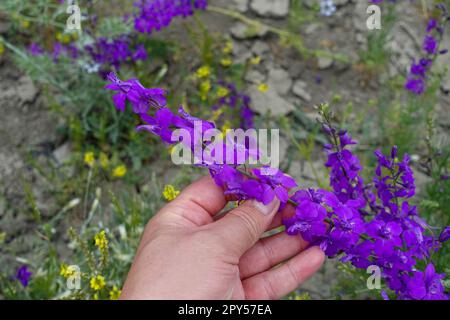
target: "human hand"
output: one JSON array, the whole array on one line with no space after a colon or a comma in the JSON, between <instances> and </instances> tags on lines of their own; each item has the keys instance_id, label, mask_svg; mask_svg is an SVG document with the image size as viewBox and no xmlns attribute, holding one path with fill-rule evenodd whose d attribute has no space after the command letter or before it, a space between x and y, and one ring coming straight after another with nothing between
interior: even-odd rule
<instances>
[{"instance_id":1,"label":"human hand","mask_svg":"<svg viewBox=\"0 0 450 320\"><path fill-rule=\"evenodd\" d=\"M308 244L297 236L290 236L283 232L260 239L264 232L280 226L282 217L294 214L294 208L289 205L281 212L277 213L280 202L276 199L267 206L255 201L247 201L217 220L214 216L224 208L226 202L222 189L218 187L210 177L204 177L189 186L174 200L161 209L155 217L151 219L146 227L122 292L121 299L278 299L292 291L319 269L324 259L324 253L317 247L307 248Z\"/></svg>"}]
</instances>

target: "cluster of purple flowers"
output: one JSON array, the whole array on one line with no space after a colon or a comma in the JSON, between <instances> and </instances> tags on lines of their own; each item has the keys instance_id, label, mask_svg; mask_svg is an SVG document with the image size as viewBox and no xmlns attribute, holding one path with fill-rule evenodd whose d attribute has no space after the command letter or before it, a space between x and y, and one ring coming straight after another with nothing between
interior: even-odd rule
<instances>
[{"instance_id":1,"label":"cluster of purple flowers","mask_svg":"<svg viewBox=\"0 0 450 320\"><path fill-rule=\"evenodd\" d=\"M135 3L135 7L137 7L139 11L135 14L134 21L135 28L138 32L145 33L151 33L154 31L158 31L163 28L169 26L174 18L179 16L183 17L192 16L195 10L204 10L207 6L207 0L140 0Z\"/></svg>"},{"instance_id":2,"label":"cluster of purple flowers","mask_svg":"<svg viewBox=\"0 0 450 320\"><path fill-rule=\"evenodd\" d=\"M138 45L133 48L131 41L128 37L123 36L118 38L110 40L103 38L98 38L95 43L85 46L85 50L91 56L93 61L98 64L104 66L112 66L118 70L122 64L131 61L135 62L139 60L146 60L148 57L146 49L142 44Z\"/></svg>"},{"instance_id":3,"label":"cluster of purple flowers","mask_svg":"<svg viewBox=\"0 0 450 320\"><path fill-rule=\"evenodd\" d=\"M439 20L432 18L428 22L422 48L424 55L417 61L413 61L404 88L418 95L423 94L426 88L426 82L427 74L430 70L437 56L447 53L447 49L440 50L439 45L443 35L445 23L450 19L446 6L443 4L438 4L437 7L441 12L441 16Z\"/></svg>"},{"instance_id":4,"label":"cluster of purple flowers","mask_svg":"<svg viewBox=\"0 0 450 320\"><path fill-rule=\"evenodd\" d=\"M295 215L283 221L288 234L301 236L312 245L319 245L328 257L339 257L341 261L350 263L357 268L366 268L371 265L379 266L388 287L400 299L448 299L441 281L444 275L437 274L431 260L431 254L440 248L443 242L448 240L450 232L447 226L439 236L429 235L425 231L432 229L418 216L417 208L409 203L409 199L415 195L414 175L409 165L409 158L406 154L401 161L398 157L396 147L392 148L389 157L379 151L375 152L378 162L372 186L366 184L360 176L362 168L359 160L348 147L356 143L347 132L335 130L322 109L323 130L330 138L331 143L324 146L329 158L324 166L330 168L330 183L332 190L299 190L289 195L290 190L297 187L295 180L277 169L266 167L244 169L238 165L219 164L204 159L199 165L207 168L217 184L222 187L228 200L255 199L267 205L276 197L280 200L282 208L289 203L295 205ZM123 112L126 99L131 103L134 112L138 114L145 123L136 129L148 131L160 137L165 142L172 145L171 134L175 128L183 128L189 131L198 130L205 131L215 127L213 123L193 117L180 108L177 115L165 106L164 89L146 89L135 79L121 81L113 73L107 77L111 82L106 88L117 92L113 97L116 107ZM208 141L189 142L189 148L207 147ZM419 262L426 262L425 271L418 271ZM245 144L235 148L248 148ZM383 291L383 297L387 298L387 294Z\"/></svg>"},{"instance_id":5,"label":"cluster of purple flowers","mask_svg":"<svg viewBox=\"0 0 450 320\"><path fill-rule=\"evenodd\" d=\"M41 46L35 43L30 44L28 50L32 56L48 55L52 57L53 61L57 61L62 56L74 59L84 58L90 61L85 67L88 68L88 72L93 72L100 71L101 74L106 74L111 71L112 66L118 71L123 64L130 62L136 62L140 60L146 60L148 57L146 49L142 44L134 46L130 37L122 36L115 39L109 40L103 37L96 39L94 43L87 45L80 49L72 43L64 44L57 42L54 45L52 51L47 53Z\"/></svg>"}]
</instances>

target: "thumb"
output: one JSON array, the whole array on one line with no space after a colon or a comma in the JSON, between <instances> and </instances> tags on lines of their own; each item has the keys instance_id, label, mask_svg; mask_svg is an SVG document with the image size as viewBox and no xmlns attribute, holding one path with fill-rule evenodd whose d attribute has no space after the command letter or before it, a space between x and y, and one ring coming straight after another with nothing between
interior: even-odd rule
<instances>
[{"instance_id":1,"label":"thumb","mask_svg":"<svg viewBox=\"0 0 450 320\"><path fill-rule=\"evenodd\" d=\"M264 204L255 200L250 200L246 201L241 205L227 213L223 218L213 223L212 229L226 241L233 251L239 257L254 245L269 226L279 208L280 204L279 200L275 197L269 205L264 205Z\"/></svg>"}]
</instances>

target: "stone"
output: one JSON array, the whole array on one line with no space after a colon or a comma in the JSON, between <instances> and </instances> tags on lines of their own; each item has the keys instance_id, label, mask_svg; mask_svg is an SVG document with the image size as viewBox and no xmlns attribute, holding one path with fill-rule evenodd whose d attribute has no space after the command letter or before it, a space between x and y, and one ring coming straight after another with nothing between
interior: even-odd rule
<instances>
[{"instance_id":1,"label":"stone","mask_svg":"<svg viewBox=\"0 0 450 320\"><path fill-rule=\"evenodd\" d=\"M263 17L274 18L286 18L289 12L290 2L289 0L252 0L250 5L250 9L258 15Z\"/></svg>"},{"instance_id":2,"label":"stone","mask_svg":"<svg viewBox=\"0 0 450 320\"><path fill-rule=\"evenodd\" d=\"M321 56L317 58L317 65L320 70L324 70L330 68L333 64L333 59L329 57L325 57Z\"/></svg>"},{"instance_id":3,"label":"stone","mask_svg":"<svg viewBox=\"0 0 450 320\"><path fill-rule=\"evenodd\" d=\"M269 88L266 92L262 92L259 90L257 85L253 85L245 92L250 96L251 100L250 106L252 110L260 114L264 114L269 113L274 116L281 116L285 115L294 110L293 105L281 97L274 88L269 87Z\"/></svg>"},{"instance_id":4,"label":"stone","mask_svg":"<svg viewBox=\"0 0 450 320\"><path fill-rule=\"evenodd\" d=\"M257 84L265 82L266 77L263 74L256 70L250 70L246 73L245 78L245 80L248 82L255 84Z\"/></svg>"},{"instance_id":5,"label":"stone","mask_svg":"<svg viewBox=\"0 0 450 320\"><path fill-rule=\"evenodd\" d=\"M19 81L18 86L16 89L17 94L21 101L26 102L33 102L35 99L38 93L38 91L34 85L32 79L27 76L23 76Z\"/></svg>"},{"instance_id":6,"label":"stone","mask_svg":"<svg viewBox=\"0 0 450 320\"><path fill-rule=\"evenodd\" d=\"M269 70L268 77L268 83L269 87L273 87L277 92L278 94L282 95L286 95L290 90L292 86L292 80L289 75L289 74L286 70L279 68L274 68Z\"/></svg>"},{"instance_id":7,"label":"stone","mask_svg":"<svg viewBox=\"0 0 450 320\"><path fill-rule=\"evenodd\" d=\"M69 142L65 143L53 151L53 155L56 160L59 163L57 164L61 164L65 162L70 159L71 153L71 146Z\"/></svg>"},{"instance_id":8,"label":"stone","mask_svg":"<svg viewBox=\"0 0 450 320\"><path fill-rule=\"evenodd\" d=\"M263 41L259 40L256 40L253 45L251 49L252 53L259 56L263 56L271 51L267 43Z\"/></svg>"},{"instance_id":9,"label":"stone","mask_svg":"<svg viewBox=\"0 0 450 320\"><path fill-rule=\"evenodd\" d=\"M241 13L245 13L249 10L248 9L249 0L231 0L231 8Z\"/></svg>"},{"instance_id":10,"label":"stone","mask_svg":"<svg viewBox=\"0 0 450 320\"><path fill-rule=\"evenodd\" d=\"M241 22L237 22L230 28L230 32L231 34L235 39L242 40L250 39L255 38L262 37L266 35L268 31L267 27L261 25L259 28L253 27L248 26L248 25Z\"/></svg>"},{"instance_id":11,"label":"stone","mask_svg":"<svg viewBox=\"0 0 450 320\"><path fill-rule=\"evenodd\" d=\"M294 84L292 90L295 95L303 100L307 102L310 102L312 99L311 95L308 93L307 88L307 83L303 81L299 80L297 80Z\"/></svg>"}]
</instances>

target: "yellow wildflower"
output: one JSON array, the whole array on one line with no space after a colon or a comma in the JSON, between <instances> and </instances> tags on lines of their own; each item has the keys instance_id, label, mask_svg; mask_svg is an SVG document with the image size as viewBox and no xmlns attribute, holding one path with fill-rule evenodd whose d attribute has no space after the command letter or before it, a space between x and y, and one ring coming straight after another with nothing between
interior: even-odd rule
<instances>
[{"instance_id":1,"label":"yellow wildflower","mask_svg":"<svg viewBox=\"0 0 450 320\"><path fill-rule=\"evenodd\" d=\"M60 275L65 278L67 278L72 277L76 275L77 271L75 267L66 265L67 264L62 264L60 268Z\"/></svg>"},{"instance_id":2,"label":"yellow wildflower","mask_svg":"<svg viewBox=\"0 0 450 320\"><path fill-rule=\"evenodd\" d=\"M30 27L30 21L26 20L22 20L21 22L21 26L26 29Z\"/></svg>"},{"instance_id":3,"label":"yellow wildflower","mask_svg":"<svg viewBox=\"0 0 450 320\"><path fill-rule=\"evenodd\" d=\"M109 160L107 155L106 154L102 152L99 156L99 160L101 167L105 169L108 168L109 164Z\"/></svg>"},{"instance_id":4,"label":"yellow wildflower","mask_svg":"<svg viewBox=\"0 0 450 320\"><path fill-rule=\"evenodd\" d=\"M102 230L94 236L95 245L101 250L106 250L108 246L108 239L107 239L105 230Z\"/></svg>"},{"instance_id":5,"label":"yellow wildflower","mask_svg":"<svg viewBox=\"0 0 450 320\"><path fill-rule=\"evenodd\" d=\"M205 66L200 67L196 72L196 76L199 78L205 78L209 76L211 72L210 67L205 65Z\"/></svg>"},{"instance_id":6,"label":"yellow wildflower","mask_svg":"<svg viewBox=\"0 0 450 320\"><path fill-rule=\"evenodd\" d=\"M221 87L218 88L217 92L217 96L218 98L222 98L228 95L229 94L229 90L226 88L221 86Z\"/></svg>"},{"instance_id":7,"label":"yellow wildflower","mask_svg":"<svg viewBox=\"0 0 450 320\"><path fill-rule=\"evenodd\" d=\"M98 291L99 291L104 288L106 284L104 276L98 275L93 277L90 280L90 286L93 290Z\"/></svg>"},{"instance_id":8,"label":"yellow wildflower","mask_svg":"<svg viewBox=\"0 0 450 320\"><path fill-rule=\"evenodd\" d=\"M262 83L258 86L258 90L262 92L266 92L269 88L270 87L266 84Z\"/></svg>"},{"instance_id":9,"label":"yellow wildflower","mask_svg":"<svg viewBox=\"0 0 450 320\"><path fill-rule=\"evenodd\" d=\"M118 178L124 177L127 172L127 168L123 165L121 165L116 167L115 167L113 171L113 177Z\"/></svg>"},{"instance_id":10,"label":"yellow wildflower","mask_svg":"<svg viewBox=\"0 0 450 320\"><path fill-rule=\"evenodd\" d=\"M5 49L3 43L0 43L0 55L2 55L4 53Z\"/></svg>"},{"instance_id":11,"label":"yellow wildflower","mask_svg":"<svg viewBox=\"0 0 450 320\"><path fill-rule=\"evenodd\" d=\"M227 67L228 67L232 64L232 60L229 58L222 58L220 62L222 66Z\"/></svg>"},{"instance_id":12,"label":"yellow wildflower","mask_svg":"<svg viewBox=\"0 0 450 320\"><path fill-rule=\"evenodd\" d=\"M86 152L84 155L84 163L89 166L92 167L95 161L95 157L93 152Z\"/></svg>"},{"instance_id":13,"label":"yellow wildflower","mask_svg":"<svg viewBox=\"0 0 450 320\"><path fill-rule=\"evenodd\" d=\"M260 64L261 60L261 57L260 56L256 56L254 57L249 60L250 64L255 65L256 65Z\"/></svg>"},{"instance_id":14,"label":"yellow wildflower","mask_svg":"<svg viewBox=\"0 0 450 320\"><path fill-rule=\"evenodd\" d=\"M231 53L233 49L233 45L231 41L227 41L224 48L223 47L222 52L225 54L229 54Z\"/></svg>"},{"instance_id":15,"label":"yellow wildflower","mask_svg":"<svg viewBox=\"0 0 450 320\"><path fill-rule=\"evenodd\" d=\"M72 38L72 36L70 34L58 32L56 35L56 39L62 43L66 44L71 42Z\"/></svg>"},{"instance_id":16,"label":"yellow wildflower","mask_svg":"<svg viewBox=\"0 0 450 320\"><path fill-rule=\"evenodd\" d=\"M200 84L200 97L202 100L206 100L208 94L211 88L211 82L208 80L204 81Z\"/></svg>"},{"instance_id":17,"label":"yellow wildflower","mask_svg":"<svg viewBox=\"0 0 450 320\"><path fill-rule=\"evenodd\" d=\"M164 187L163 194L164 198L168 201L172 201L173 200L177 197L180 192L181 191L176 190L174 186L172 185L167 185Z\"/></svg>"},{"instance_id":18,"label":"yellow wildflower","mask_svg":"<svg viewBox=\"0 0 450 320\"><path fill-rule=\"evenodd\" d=\"M118 300L121 294L121 290L119 290L116 286L112 286L114 287L110 290L109 294L110 300Z\"/></svg>"}]
</instances>

